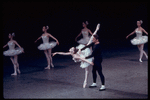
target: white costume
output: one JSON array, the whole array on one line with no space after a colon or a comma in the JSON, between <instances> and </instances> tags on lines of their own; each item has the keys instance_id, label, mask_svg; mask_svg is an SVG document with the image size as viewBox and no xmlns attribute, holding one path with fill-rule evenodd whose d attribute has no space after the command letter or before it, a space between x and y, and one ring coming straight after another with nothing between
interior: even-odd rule
<instances>
[{"instance_id":1,"label":"white costume","mask_svg":"<svg viewBox=\"0 0 150 100\"><path fill-rule=\"evenodd\" d=\"M90 38L88 31L82 31L83 38L78 41L76 41L80 44L87 44L89 42Z\"/></svg>"},{"instance_id":2,"label":"white costume","mask_svg":"<svg viewBox=\"0 0 150 100\"><path fill-rule=\"evenodd\" d=\"M90 48L86 48L86 49L81 51L81 55L79 52L76 53L80 55L80 57L85 57L91 55L92 51ZM80 66L81 68L85 68L89 66L90 64L86 62L79 60L73 58L74 61L77 62L81 62ZM80 49L81 49L86 46L82 44L80 44L75 48ZM92 62L94 58L93 57L86 60L90 61L88 62Z\"/></svg>"},{"instance_id":3,"label":"white costume","mask_svg":"<svg viewBox=\"0 0 150 100\"><path fill-rule=\"evenodd\" d=\"M38 49L41 50L45 50L54 48L57 44L57 43L53 41L49 42L49 37L45 36L42 36L43 43L38 46Z\"/></svg>"},{"instance_id":4,"label":"white costume","mask_svg":"<svg viewBox=\"0 0 150 100\"><path fill-rule=\"evenodd\" d=\"M4 55L7 56L14 56L22 53L23 51L23 47L22 49L17 47L18 48L15 48L15 44L12 40L11 42L8 42L8 45L9 49L8 50L3 52Z\"/></svg>"},{"instance_id":5,"label":"white costume","mask_svg":"<svg viewBox=\"0 0 150 100\"><path fill-rule=\"evenodd\" d=\"M137 30L135 31L136 33L136 37L131 40L131 43L134 45L138 45L143 44L147 42L148 42L148 36L142 36L142 32Z\"/></svg>"}]
</instances>

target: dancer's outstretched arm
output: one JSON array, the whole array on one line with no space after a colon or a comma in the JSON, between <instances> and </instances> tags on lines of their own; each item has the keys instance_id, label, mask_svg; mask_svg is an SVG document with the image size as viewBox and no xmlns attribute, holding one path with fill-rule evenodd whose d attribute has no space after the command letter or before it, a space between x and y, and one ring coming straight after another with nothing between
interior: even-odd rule
<instances>
[{"instance_id":1,"label":"dancer's outstretched arm","mask_svg":"<svg viewBox=\"0 0 150 100\"><path fill-rule=\"evenodd\" d=\"M7 44L2 47L4 48L9 45Z\"/></svg>"},{"instance_id":2,"label":"dancer's outstretched arm","mask_svg":"<svg viewBox=\"0 0 150 100\"><path fill-rule=\"evenodd\" d=\"M136 29L133 31L133 32L126 36L126 39L130 36L134 34Z\"/></svg>"},{"instance_id":3,"label":"dancer's outstretched arm","mask_svg":"<svg viewBox=\"0 0 150 100\"><path fill-rule=\"evenodd\" d=\"M64 53L66 52L57 52L53 53L53 56L57 55L55 54L64 55L71 55L71 53L69 52Z\"/></svg>"},{"instance_id":4,"label":"dancer's outstretched arm","mask_svg":"<svg viewBox=\"0 0 150 100\"><path fill-rule=\"evenodd\" d=\"M81 31L75 39L76 42L77 40L77 39L82 33Z\"/></svg>"},{"instance_id":5,"label":"dancer's outstretched arm","mask_svg":"<svg viewBox=\"0 0 150 100\"><path fill-rule=\"evenodd\" d=\"M36 44L37 40L38 40L42 38L42 36L40 36L35 42Z\"/></svg>"},{"instance_id":6,"label":"dancer's outstretched arm","mask_svg":"<svg viewBox=\"0 0 150 100\"><path fill-rule=\"evenodd\" d=\"M95 30L90 39L88 43L87 44L87 45L91 44L93 39L93 35L95 35L99 29L100 28L100 24L97 24L96 30Z\"/></svg>"}]
</instances>

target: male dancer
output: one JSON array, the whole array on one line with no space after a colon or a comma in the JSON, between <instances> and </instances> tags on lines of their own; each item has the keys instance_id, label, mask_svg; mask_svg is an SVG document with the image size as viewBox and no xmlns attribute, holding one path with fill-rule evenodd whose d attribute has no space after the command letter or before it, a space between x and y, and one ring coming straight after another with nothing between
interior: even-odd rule
<instances>
[{"instance_id":1,"label":"male dancer","mask_svg":"<svg viewBox=\"0 0 150 100\"><path fill-rule=\"evenodd\" d=\"M101 89L100 87L99 91L105 90L105 84L104 86L105 82L105 78L102 72L102 64L101 66L102 61L101 50L100 43L98 38L99 38L97 34L94 34L93 36L94 38L92 40L93 43L90 44L81 49L82 50L83 50L88 47L92 46L93 50L92 54L84 58L87 59L93 57L94 57L94 65L92 70L93 76L93 83L90 87L89 85L89 88L97 87L96 82L97 75L96 72L97 70L100 77L102 84Z\"/></svg>"}]
</instances>

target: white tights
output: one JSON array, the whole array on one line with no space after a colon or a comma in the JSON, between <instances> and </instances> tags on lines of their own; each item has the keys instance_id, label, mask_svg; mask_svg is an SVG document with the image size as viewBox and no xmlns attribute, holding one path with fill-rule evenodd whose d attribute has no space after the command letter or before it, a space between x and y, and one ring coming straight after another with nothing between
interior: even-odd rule
<instances>
[{"instance_id":1,"label":"white tights","mask_svg":"<svg viewBox=\"0 0 150 100\"><path fill-rule=\"evenodd\" d=\"M88 72L88 67L86 67L85 70L85 79L83 84L83 88L85 88L87 84L88 75L89 71Z\"/></svg>"},{"instance_id":2,"label":"white tights","mask_svg":"<svg viewBox=\"0 0 150 100\"><path fill-rule=\"evenodd\" d=\"M45 50L44 52L47 59L48 65L45 69L50 69L50 64L53 68L54 66L52 62L52 60L51 53L52 49L48 49L50 50Z\"/></svg>"},{"instance_id":3,"label":"white tights","mask_svg":"<svg viewBox=\"0 0 150 100\"><path fill-rule=\"evenodd\" d=\"M16 54L13 59L13 57L10 57L11 60L14 66L14 73L10 75L17 75L17 70L19 74L21 73L19 69L18 56Z\"/></svg>"},{"instance_id":4,"label":"white tights","mask_svg":"<svg viewBox=\"0 0 150 100\"><path fill-rule=\"evenodd\" d=\"M142 60L143 54L144 54L147 59L148 57L146 53L143 49L144 48L144 44L140 44L142 45L138 45L138 48L140 52L140 56L139 60L142 61L141 58Z\"/></svg>"}]
</instances>

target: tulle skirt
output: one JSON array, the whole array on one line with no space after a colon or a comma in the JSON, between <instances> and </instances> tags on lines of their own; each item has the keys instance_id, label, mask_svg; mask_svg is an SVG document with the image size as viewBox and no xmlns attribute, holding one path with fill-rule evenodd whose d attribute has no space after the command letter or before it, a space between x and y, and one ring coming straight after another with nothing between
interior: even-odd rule
<instances>
[{"instance_id":1,"label":"tulle skirt","mask_svg":"<svg viewBox=\"0 0 150 100\"><path fill-rule=\"evenodd\" d=\"M83 38L78 41L77 42L77 43L82 44L87 44L89 42L90 38L91 37L85 37L87 38Z\"/></svg>"},{"instance_id":2,"label":"tulle skirt","mask_svg":"<svg viewBox=\"0 0 150 100\"><path fill-rule=\"evenodd\" d=\"M23 52L23 48L21 49L18 47L14 49L10 49L8 50L3 52L3 55L6 56L13 56L21 54Z\"/></svg>"},{"instance_id":3,"label":"tulle skirt","mask_svg":"<svg viewBox=\"0 0 150 100\"><path fill-rule=\"evenodd\" d=\"M54 48L57 44L56 42L52 41L52 42L40 44L38 47L39 50L45 50Z\"/></svg>"},{"instance_id":4,"label":"tulle skirt","mask_svg":"<svg viewBox=\"0 0 150 100\"><path fill-rule=\"evenodd\" d=\"M80 52L76 52L81 56L79 57L84 57L88 56L92 54L92 50L90 48L86 48L86 49L81 51L81 54L78 53ZM90 66L90 64L86 62L82 61L78 59L74 59L74 58L72 59L76 62L81 62L80 66L81 68L85 68L89 66ZM81 44L76 47L77 49L81 49L86 46ZM94 58L93 57L91 58L85 60L88 60L90 62L92 62Z\"/></svg>"},{"instance_id":5,"label":"tulle skirt","mask_svg":"<svg viewBox=\"0 0 150 100\"><path fill-rule=\"evenodd\" d=\"M133 45L137 45L144 44L147 42L148 42L148 36L143 36L139 37L136 37L131 40L131 42Z\"/></svg>"}]
</instances>

